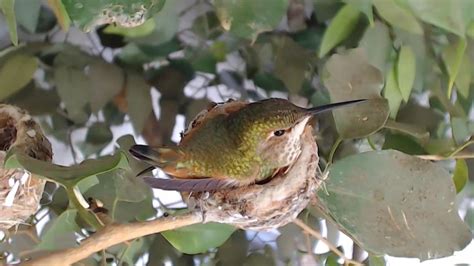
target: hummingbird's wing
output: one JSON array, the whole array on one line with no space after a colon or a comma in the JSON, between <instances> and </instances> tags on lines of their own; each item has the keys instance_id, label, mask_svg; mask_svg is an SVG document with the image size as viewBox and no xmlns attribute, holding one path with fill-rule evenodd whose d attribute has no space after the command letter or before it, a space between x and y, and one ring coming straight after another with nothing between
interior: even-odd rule
<instances>
[{"instance_id":1,"label":"hummingbird's wing","mask_svg":"<svg viewBox=\"0 0 474 266\"><path fill-rule=\"evenodd\" d=\"M222 179L213 178L191 179L165 179L150 177L144 177L144 181L153 188L157 188L165 190L173 190L183 192L199 192L212 191L224 189L233 187L233 183L228 180Z\"/></svg>"}]
</instances>

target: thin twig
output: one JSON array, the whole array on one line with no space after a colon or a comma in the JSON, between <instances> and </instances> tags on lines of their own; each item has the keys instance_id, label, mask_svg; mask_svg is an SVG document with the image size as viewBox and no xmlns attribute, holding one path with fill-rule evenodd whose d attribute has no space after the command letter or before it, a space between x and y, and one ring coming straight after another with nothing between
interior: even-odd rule
<instances>
[{"instance_id":1,"label":"thin twig","mask_svg":"<svg viewBox=\"0 0 474 266\"><path fill-rule=\"evenodd\" d=\"M334 157L335 153L342 142L343 140L343 138L339 136L336 141L333 145L330 151L328 158L328 164L332 164L333 162Z\"/></svg>"},{"instance_id":2,"label":"thin twig","mask_svg":"<svg viewBox=\"0 0 474 266\"><path fill-rule=\"evenodd\" d=\"M70 265L81 260L86 258L92 254L126 241L152 234L182 227L202 222L203 218L202 214L198 212L193 212L171 217L165 217L150 221L130 223L128 224L112 224L108 225L82 242L80 246L73 248L66 249L54 252L34 260L24 263L24 265Z\"/></svg>"},{"instance_id":3,"label":"thin twig","mask_svg":"<svg viewBox=\"0 0 474 266\"><path fill-rule=\"evenodd\" d=\"M459 159L474 159L474 154L470 153L465 153L467 154L459 154L452 156L448 156L448 157L440 155L417 155L418 158L426 160L440 161L444 160Z\"/></svg>"},{"instance_id":4,"label":"thin twig","mask_svg":"<svg viewBox=\"0 0 474 266\"><path fill-rule=\"evenodd\" d=\"M346 257L344 253L343 253L338 249L318 232L314 230L303 222L303 221L299 219L294 219L293 223L298 226L306 232L322 242L333 252L338 256L344 260L344 264L347 265L351 265L349 264L363 266L361 263L350 259Z\"/></svg>"}]
</instances>

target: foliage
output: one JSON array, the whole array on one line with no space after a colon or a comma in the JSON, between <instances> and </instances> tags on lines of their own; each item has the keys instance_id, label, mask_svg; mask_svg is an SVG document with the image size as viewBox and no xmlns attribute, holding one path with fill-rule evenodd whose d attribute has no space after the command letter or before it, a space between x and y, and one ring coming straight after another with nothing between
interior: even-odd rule
<instances>
[{"instance_id":1,"label":"foliage","mask_svg":"<svg viewBox=\"0 0 474 266\"><path fill-rule=\"evenodd\" d=\"M301 105L317 105L358 98L368 98L368 102L318 117L318 145L322 167L327 170L326 190L319 190L320 206L309 206L299 217L315 228L323 219L332 220L357 243L370 252L369 264L385 265L384 254L425 259L449 255L465 246L472 236L457 214L454 202L469 202L461 206L472 231L474 166L472 145L474 132L473 111L474 7L473 1L415 0L348 0L340 1L264 0L260 1L196 0L111 0L95 1L49 0L45 2L21 0L0 0L0 11L4 16L11 40L0 40L0 101L20 106L36 116L51 138L71 148L75 164L66 167L37 161L11 151L5 166L21 166L48 179L41 209L30 223L47 223L40 235L34 227L21 227L0 244L5 262L24 260L51 250L77 245L77 241L103 226L103 220L123 223L151 219L174 210L157 203L151 189L134 176L147 167L125 152L134 142L130 135L117 139L117 126L126 127L152 145L171 145L175 126L180 129L179 115L185 116L186 123L212 100L224 101L231 97L255 101L274 96L287 97ZM293 225L280 228L275 247L260 233L251 238L249 233L212 224L180 229L118 245L87 259L96 265L102 260L132 264L149 252L149 263L154 265L167 260L177 265L193 263L272 265L278 261L294 265L308 260L333 265L338 263L333 253L313 254L315 243ZM98 214L84 208L88 202L97 207ZM82 133L84 138L71 138Z\"/></svg>"}]
</instances>

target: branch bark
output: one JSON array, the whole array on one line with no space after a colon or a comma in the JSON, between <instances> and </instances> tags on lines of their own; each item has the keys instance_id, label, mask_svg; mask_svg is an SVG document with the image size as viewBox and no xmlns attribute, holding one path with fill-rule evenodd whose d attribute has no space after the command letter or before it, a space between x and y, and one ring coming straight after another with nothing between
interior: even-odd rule
<instances>
[{"instance_id":1,"label":"branch bark","mask_svg":"<svg viewBox=\"0 0 474 266\"><path fill-rule=\"evenodd\" d=\"M86 258L94 253L123 242L148 235L169 230L175 229L194 224L203 222L203 215L199 212L191 212L186 214L170 217L166 217L151 221L140 222L136 222L128 224L112 224L108 225L82 242L80 246L54 252L34 260L24 263L24 265L70 265L81 260Z\"/></svg>"}]
</instances>

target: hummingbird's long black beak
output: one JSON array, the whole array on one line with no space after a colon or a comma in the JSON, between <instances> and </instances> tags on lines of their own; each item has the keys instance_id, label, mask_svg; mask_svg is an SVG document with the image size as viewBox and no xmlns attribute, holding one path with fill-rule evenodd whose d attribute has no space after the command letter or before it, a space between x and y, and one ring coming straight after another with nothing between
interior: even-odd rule
<instances>
[{"instance_id":1,"label":"hummingbird's long black beak","mask_svg":"<svg viewBox=\"0 0 474 266\"><path fill-rule=\"evenodd\" d=\"M309 108L307 110L310 115L315 115L323 112L332 110L337 108L354 104L366 101L369 99L357 99L359 100L354 100L341 102L333 103L325 105Z\"/></svg>"}]
</instances>

